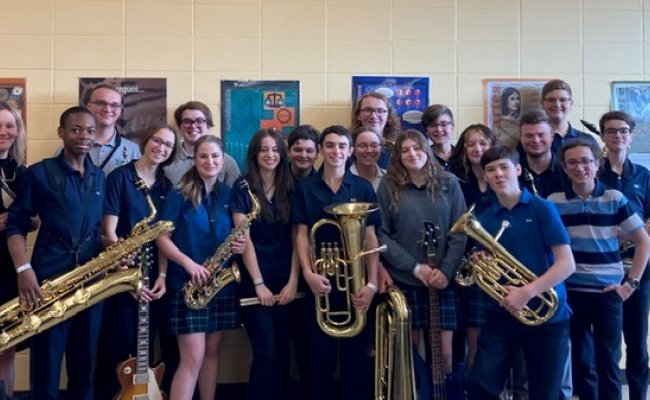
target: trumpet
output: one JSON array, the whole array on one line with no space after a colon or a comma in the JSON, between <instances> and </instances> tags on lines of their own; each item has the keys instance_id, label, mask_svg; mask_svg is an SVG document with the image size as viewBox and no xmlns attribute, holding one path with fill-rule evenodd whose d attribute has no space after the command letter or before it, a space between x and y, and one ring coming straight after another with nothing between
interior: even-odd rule
<instances>
[{"instance_id":1,"label":"trumpet","mask_svg":"<svg viewBox=\"0 0 650 400\"><path fill-rule=\"evenodd\" d=\"M489 260L469 260L472 278L490 297L500 302L508 295L507 285L516 286L524 286L535 280L537 276L514 257L497 241L510 224L505 221L499 231L493 238L472 215L475 206L473 206L458 219L451 228L450 233L463 233L473 239L491 253L493 258ZM514 316L525 325L534 326L540 325L551 319L557 310L558 306L558 298L555 289L551 288L537 296L532 300L538 305L534 306L527 305Z\"/></svg>"},{"instance_id":2,"label":"trumpet","mask_svg":"<svg viewBox=\"0 0 650 400\"><path fill-rule=\"evenodd\" d=\"M386 250L385 245L369 250L362 250L367 215L379 208L378 204L370 203L338 203L326 207L325 211L335 216L337 220L322 218L314 224L310 232L312 271L328 278L333 278L335 282L334 288L345 295L345 308L341 310L332 310L329 294L316 294L316 316L319 327L327 334L334 337L345 338L353 337L360 333L366 323L366 317L365 313L353 307L350 296L366 285L366 277L362 258L366 255ZM343 249L337 243L321 243L319 259L317 252L316 233L323 225L331 225L338 228Z\"/></svg>"}]
</instances>

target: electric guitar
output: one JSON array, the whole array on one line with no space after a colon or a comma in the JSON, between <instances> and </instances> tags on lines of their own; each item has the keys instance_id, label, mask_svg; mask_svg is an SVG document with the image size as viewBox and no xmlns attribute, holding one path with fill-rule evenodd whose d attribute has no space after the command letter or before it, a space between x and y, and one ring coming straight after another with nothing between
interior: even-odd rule
<instances>
[{"instance_id":1,"label":"electric guitar","mask_svg":"<svg viewBox=\"0 0 650 400\"><path fill-rule=\"evenodd\" d=\"M423 368L428 372L425 383L417 386L421 389L419 394L421 399L447 400L462 399L462 390L458 381L452 374L446 375L444 371L442 345L439 289L429 288L429 312L430 326L428 332L428 337L430 356L430 363ZM436 263L437 252L439 243L440 231L439 227L430 222L425 221L421 243L425 247L427 255L427 264L433 268L437 268ZM423 367L426 363L419 357L414 357L420 361L415 362L416 368L422 371ZM416 375L423 376L422 372Z\"/></svg>"},{"instance_id":2,"label":"electric guitar","mask_svg":"<svg viewBox=\"0 0 650 400\"><path fill-rule=\"evenodd\" d=\"M149 367L149 303L138 302L137 356L130 358L118 365L116 370L121 387L121 391L115 396L115 400L162 400L167 398L160 390L160 386L164 373L165 367L163 363L153 368ZM151 261L151 247L147 247L143 252L142 259L143 277L143 286L149 287L148 268Z\"/></svg>"}]
</instances>

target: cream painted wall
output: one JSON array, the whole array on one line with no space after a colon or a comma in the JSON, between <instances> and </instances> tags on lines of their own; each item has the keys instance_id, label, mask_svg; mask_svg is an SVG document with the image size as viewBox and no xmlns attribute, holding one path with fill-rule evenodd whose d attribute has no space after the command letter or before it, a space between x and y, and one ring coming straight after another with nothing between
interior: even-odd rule
<instances>
[{"instance_id":1,"label":"cream painted wall","mask_svg":"<svg viewBox=\"0 0 650 400\"><path fill-rule=\"evenodd\" d=\"M134 76L167 78L169 115L175 106L192 98L208 103L219 120L219 81L223 79L300 79L302 99L302 121L321 128L336 123L348 125L351 75L423 75L431 77L431 101L447 104L456 112L459 129L483 119L481 78L563 78L574 87L574 125L581 117L594 121L609 108L609 81L646 79L650 72L650 0L157 0L7 0L2 3L4 19L0 27L0 77L26 77L28 82L28 161L32 163L52 154L58 143L55 132L59 113L76 102L79 76ZM18 388L27 384L24 367L18 371ZM225 380L245 380L245 367ZM233 348L246 345L241 336L233 338ZM25 366L25 356L20 356L20 365Z\"/></svg>"}]
</instances>

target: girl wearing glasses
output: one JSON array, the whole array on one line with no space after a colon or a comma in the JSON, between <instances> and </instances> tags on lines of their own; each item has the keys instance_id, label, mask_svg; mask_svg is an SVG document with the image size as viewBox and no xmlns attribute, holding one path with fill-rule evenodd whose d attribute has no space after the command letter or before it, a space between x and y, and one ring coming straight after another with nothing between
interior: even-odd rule
<instances>
[{"instance_id":1,"label":"girl wearing glasses","mask_svg":"<svg viewBox=\"0 0 650 400\"><path fill-rule=\"evenodd\" d=\"M177 134L173 128L167 125L159 125L149 129L141 138L141 147L142 157L116 169L107 178L102 231L103 245L108 246L128 236L135 224L150 214L146 196L148 192L158 212L162 210L163 204L172 186L171 182L164 176L162 168L172 161L177 149ZM96 399L112 399L119 389L115 366L136 353L137 345L138 307L130 293L122 293L105 300L102 318L102 326L96 373ZM148 302L159 299L165 292L166 264L159 269L155 249L151 249L153 257L149 271L151 289L144 287L140 300ZM166 355L178 357L173 336L161 334L163 361L175 359ZM150 312L150 338L155 339L156 332L161 325L161 304L153 303ZM176 362L166 363L171 373Z\"/></svg>"},{"instance_id":2,"label":"girl wearing glasses","mask_svg":"<svg viewBox=\"0 0 650 400\"><path fill-rule=\"evenodd\" d=\"M364 94L358 101L352 111L351 131L354 131L362 127L372 131L379 135L383 141L387 139L394 140L400 128L400 122L394 110L387 97L382 94L375 92ZM383 148L380 156L377 162L381 168L386 168L388 164L390 156L390 152L387 148Z\"/></svg>"},{"instance_id":3,"label":"girl wearing glasses","mask_svg":"<svg viewBox=\"0 0 650 400\"><path fill-rule=\"evenodd\" d=\"M382 150L381 138L377 133L371 130L361 127L354 132L352 138L353 138L354 154L355 158L354 162L350 167L350 172L367 180L372 184L375 191L377 191L380 182L385 173L385 169L381 168L377 163L380 157Z\"/></svg>"}]
</instances>

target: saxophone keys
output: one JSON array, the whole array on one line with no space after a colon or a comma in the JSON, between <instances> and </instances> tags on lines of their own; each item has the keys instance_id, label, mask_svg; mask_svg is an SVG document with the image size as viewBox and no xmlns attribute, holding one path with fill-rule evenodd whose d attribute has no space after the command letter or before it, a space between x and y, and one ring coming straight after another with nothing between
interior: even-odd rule
<instances>
[{"instance_id":1,"label":"saxophone keys","mask_svg":"<svg viewBox=\"0 0 650 400\"><path fill-rule=\"evenodd\" d=\"M8 343L11 338L11 336L5 332L2 332L0 335L0 344L5 345Z\"/></svg>"},{"instance_id":2,"label":"saxophone keys","mask_svg":"<svg viewBox=\"0 0 650 400\"><path fill-rule=\"evenodd\" d=\"M73 298L75 303L79 304L83 304L87 303L91 296L89 291L83 288L79 288L75 293Z\"/></svg>"},{"instance_id":3,"label":"saxophone keys","mask_svg":"<svg viewBox=\"0 0 650 400\"><path fill-rule=\"evenodd\" d=\"M63 316L67 308L61 301L56 301L56 302L52 304L52 309L50 312L51 317L59 318Z\"/></svg>"},{"instance_id":4,"label":"saxophone keys","mask_svg":"<svg viewBox=\"0 0 650 400\"><path fill-rule=\"evenodd\" d=\"M33 315L32 315L27 318L26 318L24 323L27 330L30 331L36 331L40 327L42 323L42 319L40 317Z\"/></svg>"}]
</instances>

